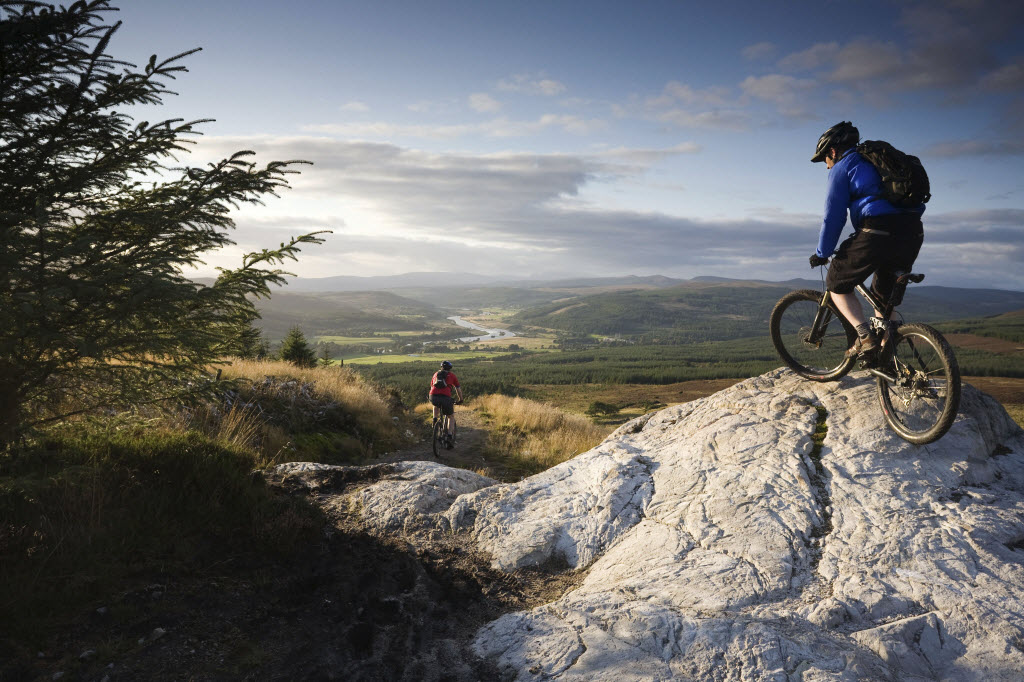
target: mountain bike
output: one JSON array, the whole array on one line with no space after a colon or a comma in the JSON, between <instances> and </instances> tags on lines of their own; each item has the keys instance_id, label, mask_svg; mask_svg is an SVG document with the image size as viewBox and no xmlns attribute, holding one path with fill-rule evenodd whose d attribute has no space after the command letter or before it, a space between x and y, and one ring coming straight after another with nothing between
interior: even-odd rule
<instances>
[{"instance_id":1,"label":"mountain bike","mask_svg":"<svg viewBox=\"0 0 1024 682\"><path fill-rule=\"evenodd\" d=\"M443 449L453 449L456 443L457 426L451 416L443 414L443 410L441 416L433 419L432 430L432 450L435 457L440 457L439 451ZM462 403L457 401L456 404Z\"/></svg>"},{"instance_id":2,"label":"mountain bike","mask_svg":"<svg viewBox=\"0 0 1024 682\"><path fill-rule=\"evenodd\" d=\"M961 396L961 381L958 363L950 345L937 330L927 324L898 322L890 319L895 308L901 303L908 284L921 282L925 275L897 271L896 284L888 300L883 302L862 284L855 288L883 316L870 318L871 327L881 338L881 348L870 358L846 357L846 352L857 338L856 330L838 311L828 291L802 290L791 292L779 300L771 314L769 328L773 344L783 361L798 375L817 382L837 381L851 371L857 362L876 378L877 393L886 422L900 436L911 443L924 444L936 441L947 432L955 420Z\"/></svg>"}]
</instances>

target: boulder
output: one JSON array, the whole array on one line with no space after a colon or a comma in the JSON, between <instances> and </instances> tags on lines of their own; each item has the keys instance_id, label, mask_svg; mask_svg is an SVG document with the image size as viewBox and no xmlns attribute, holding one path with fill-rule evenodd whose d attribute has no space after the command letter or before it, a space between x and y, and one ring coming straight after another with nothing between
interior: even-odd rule
<instances>
[{"instance_id":1,"label":"boulder","mask_svg":"<svg viewBox=\"0 0 1024 682\"><path fill-rule=\"evenodd\" d=\"M995 400L965 384L958 420L944 438L923 447L909 444L885 427L871 378L861 372L827 385L806 381L783 369L745 381L709 397L665 409L626 423L595 449L519 483L504 484L436 464L413 462L348 495L369 525L391 528L417 526L463 534L502 572L534 565L586 573L578 585L551 603L498 617L474 634L472 652L494 663L508 679L609 680L1021 680L1024 669L1024 433ZM813 438L827 428L823 442Z\"/></svg>"}]
</instances>

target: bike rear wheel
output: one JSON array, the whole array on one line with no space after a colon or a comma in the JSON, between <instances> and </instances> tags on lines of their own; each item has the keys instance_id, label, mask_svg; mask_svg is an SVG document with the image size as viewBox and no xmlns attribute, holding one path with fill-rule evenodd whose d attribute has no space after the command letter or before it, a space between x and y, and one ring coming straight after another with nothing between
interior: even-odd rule
<instances>
[{"instance_id":1,"label":"bike rear wheel","mask_svg":"<svg viewBox=\"0 0 1024 682\"><path fill-rule=\"evenodd\" d=\"M432 450L435 457L439 457L440 450L443 449L444 421L444 417L442 416L434 421L432 431Z\"/></svg>"},{"instance_id":2,"label":"bike rear wheel","mask_svg":"<svg viewBox=\"0 0 1024 682\"><path fill-rule=\"evenodd\" d=\"M899 326L892 347L884 350L880 369L888 378L877 377L877 389L882 409L887 423L900 436L911 443L924 444L936 441L947 432L955 420L959 406L961 391L961 380L957 361L951 347L938 331L928 325L914 323Z\"/></svg>"},{"instance_id":3,"label":"bike rear wheel","mask_svg":"<svg viewBox=\"0 0 1024 682\"><path fill-rule=\"evenodd\" d=\"M770 316L770 335L775 348L786 365L799 375L808 379L821 382L837 380L849 372L857 358L845 358L846 350L851 347L856 338L856 330L831 306L825 309L816 330L813 326L821 308L822 293L814 290L798 290L785 295L775 306Z\"/></svg>"}]
</instances>

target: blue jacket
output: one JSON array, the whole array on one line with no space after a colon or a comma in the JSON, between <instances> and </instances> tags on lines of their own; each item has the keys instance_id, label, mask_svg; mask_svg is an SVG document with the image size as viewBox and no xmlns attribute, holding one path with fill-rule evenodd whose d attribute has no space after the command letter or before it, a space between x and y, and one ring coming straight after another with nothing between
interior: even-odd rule
<instances>
[{"instance_id":1,"label":"blue jacket","mask_svg":"<svg viewBox=\"0 0 1024 682\"><path fill-rule=\"evenodd\" d=\"M834 251L846 222L848 211L853 228L858 231L866 217L896 214L915 214L919 216L924 212L924 205L906 209L896 207L882 197L881 179L875 167L858 153L851 150L837 162L829 172L827 194L823 221L816 252L819 257L830 257Z\"/></svg>"}]
</instances>

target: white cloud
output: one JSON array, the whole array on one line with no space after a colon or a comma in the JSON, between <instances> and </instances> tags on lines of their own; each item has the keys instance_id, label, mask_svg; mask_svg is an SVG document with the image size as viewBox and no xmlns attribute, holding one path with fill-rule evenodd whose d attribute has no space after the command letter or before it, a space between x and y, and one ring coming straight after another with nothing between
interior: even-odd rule
<instances>
[{"instance_id":1,"label":"white cloud","mask_svg":"<svg viewBox=\"0 0 1024 682\"><path fill-rule=\"evenodd\" d=\"M553 96L566 91L566 86L560 82L540 75L517 74L498 82L497 88L502 91L515 92L523 94Z\"/></svg>"},{"instance_id":2,"label":"white cloud","mask_svg":"<svg viewBox=\"0 0 1024 682\"><path fill-rule=\"evenodd\" d=\"M820 217L765 208L750 218L708 220L663 213L610 209L577 199L586 186L597 181L636 181L664 156L698 151L692 142L667 149L616 149L597 155L543 154L436 154L392 145L310 138L207 138L200 142L203 153L220 156L239 148L257 149L261 158L307 158L315 163L293 181L294 190L283 197L294 212L280 212L276 204L246 213L235 236L253 246L279 241L285 236L328 225L337 229L325 245L306 250L317 259L304 260L290 269L308 276L335 274L385 274L410 270L410 264L461 262L497 274L549 272L578 273L661 273L685 276L696 274L785 279L806 270L805 256L815 243ZM1024 275L1016 274L1024 251L1024 209L926 215L926 267L964 247L962 260L929 271L933 278L952 283L963 277L984 277L1005 287L1024 286ZM994 267L980 255L979 243L1000 253ZM317 206L317 214L338 217L303 219L299 212Z\"/></svg>"},{"instance_id":3,"label":"white cloud","mask_svg":"<svg viewBox=\"0 0 1024 682\"><path fill-rule=\"evenodd\" d=\"M474 110L482 113L495 112L501 109L501 104L491 96L485 93L475 93L469 96L469 105Z\"/></svg>"},{"instance_id":4,"label":"white cloud","mask_svg":"<svg viewBox=\"0 0 1024 682\"><path fill-rule=\"evenodd\" d=\"M641 99L637 98L628 106L619 106L614 109L620 117L636 116L669 124L675 127L740 131L748 129L750 120L742 102L726 87L720 86L698 89L678 81L669 81L659 94Z\"/></svg>"},{"instance_id":5,"label":"white cloud","mask_svg":"<svg viewBox=\"0 0 1024 682\"><path fill-rule=\"evenodd\" d=\"M919 90L937 90L950 100L971 96L977 89L1010 92L1021 89L1024 69L1019 53L1019 27L1024 19L1024 5L993 0L972 0L968 2L913 2L901 4L898 24L905 33L892 41L856 37L846 42L821 42L783 57L777 64L785 72L814 71L819 80L838 84L857 93L874 97Z\"/></svg>"},{"instance_id":6,"label":"white cloud","mask_svg":"<svg viewBox=\"0 0 1024 682\"><path fill-rule=\"evenodd\" d=\"M675 101L688 106L705 107L725 107L734 105L729 88L722 86L718 86L702 89L695 89L688 85L677 81L671 81L666 84L660 97L649 101L652 105L657 105L666 101Z\"/></svg>"},{"instance_id":7,"label":"white cloud","mask_svg":"<svg viewBox=\"0 0 1024 682\"><path fill-rule=\"evenodd\" d=\"M301 128L306 132L327 134L351 138L381 138L388 139L398 137L432 139L450 139L472 134L479 131L479 126L464 124L447 125L411 124L397 124L385 122L353 122L351 123L307 125Z\"/></svg>"},{"instance_id":8,"label":"white cloud","mask_svg":"<svg viewBox=\"0 0 1024 682\"><path fill-rule=\"evenodd\" d=\"M700 144L693 142L684 142L669 148L659 149L642 149L621 147L607 150L594 155L598 158L607 159L632 164L646 166L671 156L697 154L704 150Z\"/></svg>"},{"instance_id":9,"label":"white cloud","mask_svg":"<svg viewBox=\"0 0 1024 682\"><path fill-rule=\"evenodd\" d=\"M545 114L533 120L517 120L501 117L480 123L441 125L417 124L396 124L384 122L352 122L346 123L309 125L302 128L305 132L320 133L349 138L376 139L414 138L427 139L451 139L474 135L497 138L530 136L554 128L576 135L590 135L607 127L607 122L600 119L588 119L568 114Z\"/></svg>"},{"instance_id":10,"label":"white cloud","mask_svg":"<svg viewBox=\"0 0 1024 682\"><path fill-rule=\"evenodd\" d=\"M803 71L819 69L833 61L841 48L837 42L829 42L816 44L804 50L789 55L780 60L779 67L786 70Z\"/></svg>"},{"instance_id":11,"label":"white cloud","mask_svg":"<svg viewBox=\"0 0 1024 682\"><path fill-rule=\"evenodd\" d=\"M984 91L1018 93L1024 91L1024 59L1018 58L1017 60L994 70L985 75L980 82L980 88Z\"/></svg>"},{"instance_id":12,"label":"white cloud","mask_svg":"<svg viewBox=\"0 0 1024 682\"><path fill-rule=\"evenodd\" d=\"M1024 155L1024 141L1018 139L1006 140L981 140L973 139L937 143L928 148L925 156L953 158L972 156L1013 156Z\"/></svg>"},{"instance_id":13,"label":"white cloud","mask_svg":"<svg viewBox=\"0 0 1024 682\"><path fill-rule=\"evenodd\" d=\"M366 103L359 101L350 101L340 106L340 111L359 113L369 112L370 108Z\"/></svg>"},{"instance_id":14,"label":"white cloud","mask_svg":"<svg viewBox=\"0 0 1024 682\"><path fill-rule=\"evenodd\" d=\"M780 113L790 118L815 118L812 102L817 83L810 79L801 79L786 75L775 74L758 77L750 76L740 84L740 88L746 95L770 102L776 106Z\"/></svg>"},{"instance_id":15,"label":"white cloud","mask_svg":"<svg viewBox=\"0 0 1024 682\"><path fill-rule=\"evenodd\" d=\"M744 131L750 128L750 115L743 111L733 110L693 111L682 109L671 109L657 113L656 119L680 128L711 129L734 131Z\"/></svg>"},{"instance_id":16,"label":"white cloud","mask_svg":"<svg viewBox=\"0 0 1024 682\"><path fill-rule=\"evenodd\" d=\"M777 51L777 46L771 42L759 42L743 49L741 53L744 58L753 61L760 61L768 59L775 55Z\"/></svg>"},{"instance_id":17,"label":"white cloud","mask_svg":"<svg viewBox=\"0 0 1024 682\"><path fill-rule=\"evenodd\" d=\"M829 76L830 80L841 83L858 83L888 77L905 72L905 60L900 48L894 43L858 41L845 45L836 53L834 68Z\"/></svg>"}]
</instances>

